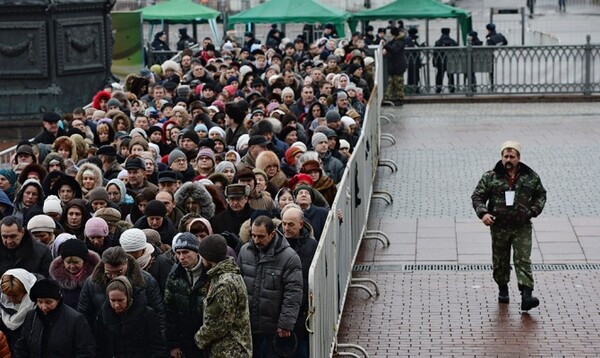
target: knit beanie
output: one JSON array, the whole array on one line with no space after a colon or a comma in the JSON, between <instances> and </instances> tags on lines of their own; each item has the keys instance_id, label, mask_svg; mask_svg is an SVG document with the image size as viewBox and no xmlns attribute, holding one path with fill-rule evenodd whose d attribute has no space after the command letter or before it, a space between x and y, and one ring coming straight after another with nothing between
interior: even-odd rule
<instances>
[{"instance_id":1,"label":"knit beanie","mask_svg":"<svg viewBox=\"0 0 600 358\"><path fill-rule=\"evenodd\" d=\"M96 200L102 200L109 204L109 198L106 189L103 187L97 187L99 188L94 188L89 194L88 202L91 204L92 203Z\"/></svg>"},{"instance_id":2,"label":"knit beanie","mask_svg":"<svg viewBox=\"0 0 600 358\"><path fill-rule=\"evenodd\" d=\"M198 240L195 235L188 232L184 232L173 238L172 247L173 252L179 249L185 249L193 251L198 252L199 246Z\"/></svg>"},{"instance_id":3,"label":"knit beanie","mask_svg":"<svg viewBox=\"0 0 600 358\"><path fill-rule=\"evenodd\" d=\"M50 217L46 215L36 215L28 221L27 225L27 229L30 233L43 232L53 232L55 228L55 224L54 220Z\"/></svg>"},{"instance_id":4,"label":"knit beanie","mask_svg":"<svg viewBox=\"0 0 600 358\"><path fill-rule=\"evenodd\" d=\"M216 163L215 154L212 149L205 148L198 151L197 160L197 162L200 157L208 157L212 160L213 164L213 167Z\"/></svg>"},{"instance_id":5,"label":"knit beanie","mask_svg":"<svg viewBox=\"0 0 600 358\"><path fill-rule=\"evenodd\" d=\"M340 121L341 117L339 113L335 110L330 110L326 113L325 117L328 124L329 123Z\"/></svg>"},{"instance_id":6,"label":"knit beanie","mask_svg":"<svg viewBox=\"0 0 600 358\"><path fill-rule=\"evenodd\" d=\"M184 139L189 139L197 145L200 140L200 139L197 133L193 130L189 129L185 129L181 134L181 138Z\"/></svg>"},{"instance_id":7,"label":"knit beanie","mask_svg":"<svg viewBox=\"0 0 600 358\"><path fill-rule=\"evenodd\" d=\"M282 90L281 94L282 98L287 94L292 94L290 95L294 96L294 92L290 87L286 87Z\"/></svg>"},{"instance_id":8,"label":"knit beanie","mask_svg":"<svg viewBox=\"0 0 600 358\"><path fill-rule=\"evenodd\" d=\"M64 260L68 257L78 257L85 261L87 259L88 249L86 245L83 241L76 239L67 240L61 245L59 250L61 258Z\"/></svg>"},{"instance_id":9,"label":"knit beanie","mask_svg":"<svg viewBox=\"0 0 600 358\"><path fill-rule=\"evenodd\" d=\"M121 246L125 252L133 252L141 250L146 247L147 241L145 233L140 229L136 228L132 228L125 231L121 234L119 241Z\"/></svg>"},{"instance_id":10,"label":"knit beanie","mask_svg":"<svg viewBox=\"0 0 600 358\"><path fill-rule=\"evenodd\" d=\"M239 152L246 146L248 145L250 137L247 133L240 135L236 144L236 150Z\"/></svg>"},{"instance_id":11,"label":"knit beanie","mask_svg":"<svg viewBox=\"0 0 600 358\"><path fill-rule=\"evenodd\" d=\"M106 108L110 108L111 106L115 106L119 108L121 108L121 102L115 98L111 98L111 99L107 101L106 106Z\"/></svg>"},{"instance_id":12,"label":"knit beanie","mask_svg":"<svg viewBox=\"0 0 600 358\"><path fill-rule=\"evenodd\" d=\"M158 216L162 217L166 216L167 212L165 205L161 201L155 200L151 200L146 206L144 211L144 215L147 217L154 216Z\"/></svg>"},{"instance_id":13,"label":"knit beanie","mask_svg":"<svg viewBox=\"0 0 600 358\"><path fill-rule=\"evenodd\" d=\"M235 166L232 162L228 161L221 161L220 163L216 165L215 169L215 173L222 173L227 169L232 169L235 173Z\"/></svg>"},{"instance_id":14,"label":"knit beanie","mask_svg":"<svg viewBox=\"0 0 600 358\"><path fill-rule=\"evenodd\" d=\"M100 237L98 236L104 237L108 236L109 230L106 221L98 217L94 217L86 222L84 232L87 237Z\"/></svg>"},{"instance_id":15,"label":"knit beanie","mask_svg":"<svg viewBox=\"0 0 600 358\"><path fill-rule=\"evenodd\" d=\"M168 164L170 167L172 163L176 160L180 158L186 158L186 156L182 151L178 149L175 149L169 154L168 159Z\"/></svg>"},{"instance_id":16,"label":"knit beanie","mask_svg":"<svg viewBox=\"0 0 600 358\"><path fill-rule=\"evenodd\" d=\"M198 247L198 251L202 257L211 262L219 263L227 258L227 243L224 237L218 234L213 234L215 235L210 235L201 240Z\"/></svg>"},{"instance_id":17,"label":"knit beanie","mask_svg":"<svg viewBox=\"0 0 600 358\"><path fill-rule=\"evenodd\" d=\"M214 133L216 132L218 135L224 138L226 136L226 132L221 128L217 126L213 126L215 127L211 127L208 131L209 137Z\"/></svg>"},{"instance_id":18,"label":"knit beanie","mask_svg":"<svg viewBox=\"0 0 600 358\"><path fill-rule=\"evenodd\" d=\"M315 148L317 144L322 143L320 142L326 141L328 140L326 135L322 133L318 132L313 134L311 142L312 143L312 147Z\"/></svg>"},{"instance_id":19,"label":"knit beanie","mask_svg":"<svg viewBox=\"0 0 600 358\"><path fill-rule=\"evenodd\" d=\"M345 116L341 117L341 122L345 125L349 127L352 125L356 125L356 123L354 119L348 116Z\"/></svg>"},{"instance_id":20,"label":"knit beanie","mask_svg":"<svg viewBox=\"0 0 600 358\"><path fill-rule=\"evenodd\" d=\"M204 124L198 124L194 127L194 131L197 132L208 132L208 129L206 125Z\"/></svg>"},{"instance_id":21,"label":"knit beanie","mask_svg":"<svg viewBox=\"0 0 600 358\"><path fill-rule=\"evenodd\" d=\"M29 294L31 301L35 302L39 298L49 298L58 300L62 300L62 293L59 284L55 280L47 279L42 279L37 281L32 287Z\"/></svg>"},{"instance_id":22,"label":"knit beanie","mask_svg":"<svg viewBox=\"0 0 600 358\"><path fill-rule=\"evenodd\" d=\"M130 131L129 135L130 135L132 139L136 139L135 138L134 134L139 133L142 138L147 139L147 132L140 128L134 128Z\"/></svg>"},{"instance_id":23,"label":"knit beanie","mask_svg":"<svg viewBox=\"0 0 600 358\"><path fill-rule=\"evenodd\" d=\"M301 142L302 141L297 141L292 144L292 147L297 147L301 149L303 153L307 152L308 150L308 149L305 143Z\"/></svg>"},{"instance_id":24,"label":"knit beanie","mask_svg":"<svg viewBox=\"0 0 600 358\"><path fill-rule=\"evenodd\" d=\"M63 212L60 199L56 196L54 195L50 195L44 200L43 210L45 214L53 213L57 213L61 216Z\"/></svg>"}]
</instances>

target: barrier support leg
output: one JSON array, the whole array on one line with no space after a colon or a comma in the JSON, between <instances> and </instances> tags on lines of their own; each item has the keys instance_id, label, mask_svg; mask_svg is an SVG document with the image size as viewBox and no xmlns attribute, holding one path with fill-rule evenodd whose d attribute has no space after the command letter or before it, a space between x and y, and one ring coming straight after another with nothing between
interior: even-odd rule
<instances>
[{"instance_id":1,"label":"barrier support leg","mask_svg":"<svg viewBox=\"0 0 600 358\"><path fill-rule=\"evenodd\" d=\"M394 173L398 171L398 169L397 165L393 160L387 159L382 159L380 158L378 162L378 166L385 167L389 167L393 174Z\"/></svg>"},{"instance_id":2,"label":"barrier support leg","mask_svg":"<svg viewBox=\"0 0 600 358\"><path fill-rule=\"evenodd\" d=\"M369 355L365 349L359 345L353 344L337 344L337 349L344 348L348 348L355 349L361 352L365 358L369 358ZM350 356L359 357L359 356L353 353L347 352L338 352L337 354L341 356Z\"/></svg>"},{"instance_id":3,"label":"barrier support leg","mask_svg":"<svg viewBox=\"0 0 600 358\"><path fill-rule=\"evenodd\" d=\"M393 203L393 198L391 194L389 192L385 191L373 191L372 199L377 198L384 200L388 205Z\"/></svg>"},{"instance_id":4,"label":"barrier support leg","mask_svg":"<svg viewBox=\"0 0 600 358\"><path fill-rule=\"evenodd\" d=\"M380 136L381 140L387 140L391 142L394 146L396 143L395 137L393 135L386 133L382 133Z\"/></svg>"},{"instance_id":5,"label":"barrier support leg","mask_svg":"<svg viewBox=\"0 0 600 358\"><path fill-rule=\"evenodd\" d=\"M375 280L374 280L370 278L351 278L351 283L357 283L355 282L362 283L369 283L373 285L375 289L375 295L378 296L380 295L380 291L378 285Z\"/></svg>"},{"instance_id":6,"label":"barrier support leg","mask_svg":"<svg viewBox=\"0 0 600 358\"><path fill-rule=\"evenodd\" d=\"M358 284L354 284L350 283L349 288L356 288L361 289L365 291L369 294L369 298L375 297L375 293L368 287L364 285ZM350 281L352 282L353 279Z\"/></svg>"},{"instance_id":7,"label":"barrier support leg","mask_svg":"<svg viewBox=\"0 0 600 358\"><path fill-rule=\"evenodd\" d=\"M388 237L384 232L376 230L369 230L367 231L366 231L363 237L363 240L368 239L372 239L380 241L385 246L383 247L387 247L391 244Z\"/></svg>"}]
</instances>

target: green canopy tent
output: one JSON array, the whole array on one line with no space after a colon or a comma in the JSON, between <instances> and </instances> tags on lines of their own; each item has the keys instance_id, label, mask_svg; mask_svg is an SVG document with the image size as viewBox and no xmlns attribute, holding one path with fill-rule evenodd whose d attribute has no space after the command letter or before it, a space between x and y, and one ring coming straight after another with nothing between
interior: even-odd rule
<instances>
[{"instance_id":1,"label":"green canopy tent","mask_svg":"<svg viewBox=\"0 0 600 358\"><path fill-rule=\"evenodd\" d=\"M143 21L153 24L183 24L196 23L204 20L208 21L217 43L220 43L221 36L219 36L216 19L220 14L220 12L189 0L170 0L150 6L141 9ZM151 39L150 35L148 38Z\"/></svg>"},{"instance_id":2,"label":"green canopy tent","mask_svg":"<svg viewBox=\"0 0 600 358\"><path fill-rule=\"evenodd\" d=\"M353 14L349 23L351 29L354 30L358 21L386 20L391 19L397 20L402 19L423 19L456 18L460 25L461 33L464 42L467 35L472 29L472 20L470 12L462 9L444 4L436 0L397 0L389 4L375 9L361 11Z\"/></svg>"},{"instance_id":3,"label":"green canopy tent","mask_svg":"<svg viewBox=\"0 0 600 358\"><path fill-rule=\"evenodd\" d=\"M351 15L345 11L331 7L311 0L271 0L265 3L237 14L229 18L229 24L232 25L238 23L304 23L308 24L321 23L332 23L336 28L337 33L340 37L344 36L344 25Z\"/></svg>"}]
</instances>

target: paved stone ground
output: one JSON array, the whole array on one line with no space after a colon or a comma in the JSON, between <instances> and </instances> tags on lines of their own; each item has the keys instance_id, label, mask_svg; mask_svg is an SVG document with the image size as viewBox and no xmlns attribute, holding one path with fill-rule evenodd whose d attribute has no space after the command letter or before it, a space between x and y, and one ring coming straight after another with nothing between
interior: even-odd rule
<instances>
[{"instance_id":1,"label":"paved stone ground","mask_svg":"<svg viewBox=\"0 0 600 358\"><path fill-rule=\"evenodd\" d=\"M391 192L395 202L390 206L379 200L373 200L369 228L382 230L390 236L391 246L386 248L376 241L364 241L355 264L368 268L371 272L356 272L354 277L371 277L379 283L382 294L373 300L363 291L349 290L338 339L340 343L356 343L364 347L372 357L440 356L549 357L592 357L600 355L600 301L597 296L600 271L600 192L596 189L600 170L598 137L600 103L484 104L411 104L395 110L385 109L396 116L393 123L384 125L382 130L395 136L397 145L384 142L381 157L395 160L400 170L393 175L388 168L380 168L374 187ZM474 216L470 201L471 192L484 171L490 169L500 157L499 146L507 138L522 142L522 160L539 173L548 192L547 206L541 216L534 220L533 262L538 265L567 264L572 266L538 266L535 272L537 294L543 305L529 314L520 314L516 283L511 281L512 301L510 305L497 305L496 288L487 265L491 263L490 231ZM427 266L408 267L412 264L454 264L464 269L437 270Z\"/></svg>"}]
</instances>

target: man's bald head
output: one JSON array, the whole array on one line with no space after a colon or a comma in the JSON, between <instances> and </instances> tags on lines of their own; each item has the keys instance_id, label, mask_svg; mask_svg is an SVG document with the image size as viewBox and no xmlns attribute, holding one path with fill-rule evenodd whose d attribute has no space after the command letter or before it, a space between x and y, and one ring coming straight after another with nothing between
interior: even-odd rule
<instances>
[{"instance_id":1,"label":"man's bald head","mask_svg":"<svg viewBox=\"0 0 600 358\"><path fill-rule=\"evenodd\" d=\"M286 207L282 215L282 220L283 232L286 239L290 239L299 238L302 228L304 224L304 214L302 210L296 207Z\"/></svg>"}]
</instances>

